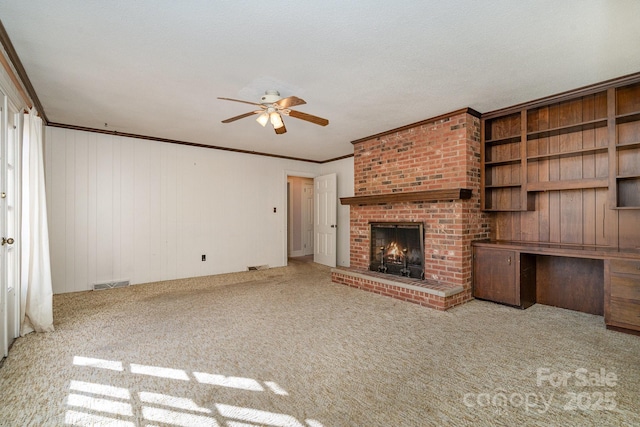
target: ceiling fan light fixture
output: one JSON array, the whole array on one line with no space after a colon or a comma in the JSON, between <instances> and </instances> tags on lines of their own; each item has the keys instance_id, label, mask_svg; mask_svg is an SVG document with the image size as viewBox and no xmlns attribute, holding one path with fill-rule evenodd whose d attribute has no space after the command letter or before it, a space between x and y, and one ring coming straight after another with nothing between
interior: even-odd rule
<instances>
[{"instance_id":1,"label":"ceiling fan light fixture","mask_svg":"<svg viewBox=\"0 0 640 427\"><path fill-rule=\"evenodd\" d=\"M276 134L280 135L287 132L282 115L306 121L317 125L324 126L329 125L329 120L299 111L291 109L291 107L307 104L304 100L295 96L290 96L285 98L281 98L279 92L274 90L268 90L262 97L260 103L253 102L230 98L218 98L218 99L237 102L257 106L261 109L252 111L223 120L222 123L230 123L251 116L255 117L257 122L264 127L269 121L273 126Z\"/></svg>"},{"instance_id":2,"label":"ceiling fan light fixture","mask_svg":"<svg viewBox=\"0 0 640 427\"><path fill-rule=\"evenodd\" d=\"M269 121L269 113L265 112L263 112L257 117L256 121L261 125L264 127Z\"/></svg>"},{"instance_id":3,"label":"ceiling fan light fixture","mask_svg":"<svg viewBox=\"0 0 640 427\"><path fill-rule=\"evenodd\" d=\"M277 112L274 112L270 113L270 119L272 126L273 124L274 129L278 129L283 127L284 125L283 121L279 113Z\"/></svg>"}]
</instances>

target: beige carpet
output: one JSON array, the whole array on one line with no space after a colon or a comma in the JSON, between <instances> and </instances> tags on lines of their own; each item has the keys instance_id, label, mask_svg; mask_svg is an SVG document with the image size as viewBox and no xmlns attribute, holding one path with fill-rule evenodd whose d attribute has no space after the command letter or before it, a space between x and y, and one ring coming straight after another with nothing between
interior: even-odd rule
<instances>
[{"instance_id":1,"label":"beige carpet","mask_svg":"<svg viewBox=\"0 0 640 427\"><path fill-rule=\"evenodd\" d=\"M602 317L538 305L523 311L477 300L444 313L332 283L328 267L292 260L289 267L134 286L122 289L59 295L54 298L55 333L31 334L16 341L0 372L0 426L116 425L121 426L283 426L306 427L355 426L605 426L640 425L640 337L605 330Z\"/></svg>"}]
</instances>

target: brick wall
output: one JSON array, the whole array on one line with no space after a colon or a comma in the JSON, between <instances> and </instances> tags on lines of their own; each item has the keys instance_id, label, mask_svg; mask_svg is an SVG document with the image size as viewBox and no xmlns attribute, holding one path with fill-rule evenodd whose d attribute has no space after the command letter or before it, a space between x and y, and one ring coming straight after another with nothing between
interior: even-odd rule
<instances>
[{"instance_id":1,"label":"brick wall","mask_svg":"<svg viewBox=\"0 0 640 427\"><path fill-rule=\"evenodd\" d=\"M355 196L454 188L472 189L472 198L467 200L441 201L430 203L398 203L379 205L352 205L350 211L350 264L352 269L367 270L369 263L369 222L395 222L408 221L423 222L425 233L425 279L452 286L462 286L464 290L451 305L471 300L472 260L471 241L489 238L489 218L480 211L480 119L468 110L462 110L449 115L441 116L432 122L427 121L392 132L357 141L354 145L354 174Z\"/></svg>"}]
</instances>

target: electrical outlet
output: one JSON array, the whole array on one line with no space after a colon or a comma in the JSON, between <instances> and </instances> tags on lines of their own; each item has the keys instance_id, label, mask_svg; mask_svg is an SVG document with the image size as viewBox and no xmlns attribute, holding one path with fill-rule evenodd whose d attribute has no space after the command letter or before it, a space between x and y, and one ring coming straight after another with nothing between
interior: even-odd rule
<instances>
[{"instance_id":1,"label":"electrical outlet","mask_svg":"<svg viewBox=\"0 0 640 427\"><path fill-rule=\"evenodd\" d=\"M202 257L201 261L202 259L202 261L206 261L206 255L203 254Z\"/></svg>"}]
</instances>

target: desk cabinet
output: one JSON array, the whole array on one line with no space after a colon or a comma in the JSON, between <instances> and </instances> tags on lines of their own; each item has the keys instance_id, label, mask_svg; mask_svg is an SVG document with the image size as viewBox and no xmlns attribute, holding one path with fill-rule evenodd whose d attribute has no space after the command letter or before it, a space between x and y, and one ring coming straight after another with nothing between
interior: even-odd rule
<instances>
[{"instance_id":1,"label":"desk cabinet","mask_svg":"<svg viewBox=\"0 0 640 427\"><path fill-rule=\"evenodd\" d=\"M606 282L605 299L605 323L610 326L638 331L640 331L640 261L632 260L612 259L608 261L608 272Z\"/></svg>"},{"instance_id":2,"label":"desk cabinet","mask_svg":"<svg viewBox=\"0 0 640 427\"><path fill-rule=\"evenodd\" d=\"M523 308L531 306L535 300L535 262L531 258L516 251L502 249L482 247L474 247L473 269L474 297Z\"/></svg>"},{"instance_id":3,"label":"desk cabinet","mask_svg":"<svg viewBox=\"0 0 640 427\"><path fill-rule=\"evenodd\" d=\"M604 316L605 323L608 328L640 335L640 251L620 251L605 247L585 246L566 246L547 244L526 244L504 241L495 242L486 241L473 243L473 293L474 297L525 309L537 302L543 304Z\"/></svg>"}]
</instances>

